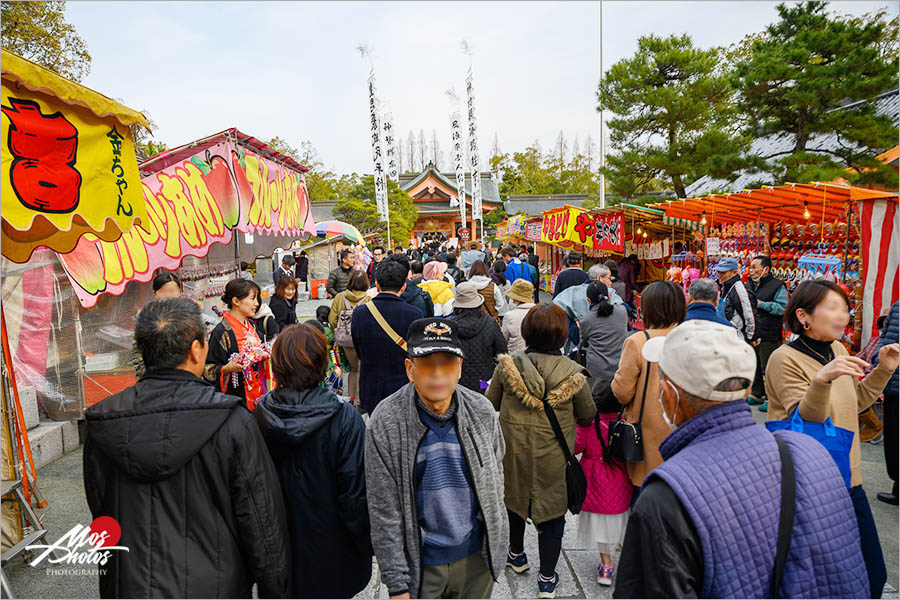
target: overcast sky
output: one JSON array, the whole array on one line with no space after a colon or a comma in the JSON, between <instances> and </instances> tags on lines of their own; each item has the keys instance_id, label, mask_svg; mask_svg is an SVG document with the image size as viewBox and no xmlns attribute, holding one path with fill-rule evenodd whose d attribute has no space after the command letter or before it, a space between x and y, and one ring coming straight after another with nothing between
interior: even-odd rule
<instances>
[{"instance_id":1,"label":"overcast sky","mask_svg":"<svg viewBox=\"0 0 900 600\"><path fill-rule=\"evenodd\" d=\"M371 66L355 49L360 42L372 48L379 95L393 110L395 125L405 141L409 131L437 131L448 168L451 104L444 92L452 87L462 95L469 59L460 48L463 38L471 43L481 155L488 156L495 132L503 152L518 151L537 139L548 149L561 129L570 141L577 135L582 142L588 134L598 140L599 122L594 94L600 74L601 14L599 3L428 2L364 3L275 2L68 2L67 17L83 37L93 58L91 73L82 83L148 113L158 125L154 137L172 147L233 126L264 140L278 135L297 147L303 139L313 142L327 166L339 172L371 171L366 80ZM640 35L686 33L701 47L731 44L776 20L775 2L605 2L602 15L603 65L608 66L633 53ZM860 14L886 7L896 16L897 2L832 2L831 10Z\"/></svg>"}]
</instances>

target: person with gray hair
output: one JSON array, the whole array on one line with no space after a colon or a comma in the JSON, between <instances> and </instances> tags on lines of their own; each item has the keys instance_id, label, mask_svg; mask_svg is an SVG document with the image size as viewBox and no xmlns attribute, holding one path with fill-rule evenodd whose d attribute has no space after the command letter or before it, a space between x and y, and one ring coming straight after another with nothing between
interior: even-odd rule
<instances>
[{"instance_id":1,"label":"person with gray hair","mask_svg":"<svg viewBox=\"0 0 900 600\"><path fill-rule=\"evenodd\" d=\"M720 316L716 310L719 298L719 291L717 283L711 279L705 278L701 278L693 281L690 285L687 298L689 303L685 320L705 320L734 327L732 323Z\"/></svg>"},{"instance_id":2,"label":"person with gray hair","mask_svg":"<svg viewBox=\"0 0 900 600\"><path fill-rule=\"evenodd\" d=\"M574 325L588 314L590 306L587 294L587 289L593 281L601 281L608 287L608 303L613 306L624 304L624 300L612 289L611 272L606 265L599 263L590 267L588 274L589 279L583 283L568 288L553 298L553 302L563 309L570 321L570 338L566 345L565 352L571 351L572 346L578 343L578 335ZM573 338L573 328L576 333Z\"/></svg>"}]
</instances>

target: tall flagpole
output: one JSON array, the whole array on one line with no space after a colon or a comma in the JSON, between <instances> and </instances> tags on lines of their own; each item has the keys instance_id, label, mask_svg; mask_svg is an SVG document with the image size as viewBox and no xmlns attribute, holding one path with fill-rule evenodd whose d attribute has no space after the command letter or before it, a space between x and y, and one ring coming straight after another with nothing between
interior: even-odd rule
<instances>
[{"instance_id":1,"label":"tall flagpole","mask_svg":"<svg viewBox=\"0 0 900 600\"><path fill-rule=\"evenodd\" d=\"M606 208L605 191L605 175L602 170L605 166L604 120L604 111L601 103L600 116L600 187L600 204L601 208ZM600 50L599 54L600 60L600 84L602 84L604 74L603 67L603 2L601 0L599 4L599 16Z\"/></svg>"}]
</instances>

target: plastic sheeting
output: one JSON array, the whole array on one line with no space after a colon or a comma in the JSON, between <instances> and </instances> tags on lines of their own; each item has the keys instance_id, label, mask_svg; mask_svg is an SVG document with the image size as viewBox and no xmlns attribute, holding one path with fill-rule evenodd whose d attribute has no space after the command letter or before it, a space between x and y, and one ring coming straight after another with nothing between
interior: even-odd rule
<instances>
[{"instance_id":1,"label":"plastic sheeting","mask_svg":"<svg viewBox=\"0 0 900 600\"><path fill-rule=\"evenodd\" d=\"M35 388L42 415L53 420L80 419L86 407L135 382L132 358L132 345L135 317L142 307L153 299L152 282L129 282L121 295L101 294L92 308L82 308L56 253L40 248L27 263L17 264L3 257L0 266L0 297L6 317L14 366L19 386ZM253 262L259 257L269 257L276 249L288 247L293 240L288 238L257 236L251 245L239 236L238 241L228 245L214 244L205 258L186 257L177 272L183 281L185 295L202 302L204 314L210 328L219 321L211 307L222 307L220 296L227 281L238 276L240 261ZM272 276L260 274L257 280L265 288Z\"/></svg>"}]
</instances>

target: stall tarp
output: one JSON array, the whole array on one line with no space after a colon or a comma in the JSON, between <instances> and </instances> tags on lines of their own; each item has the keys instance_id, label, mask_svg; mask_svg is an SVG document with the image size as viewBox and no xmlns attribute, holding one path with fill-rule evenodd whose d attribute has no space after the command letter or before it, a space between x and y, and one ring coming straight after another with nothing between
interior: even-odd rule
<instances>
[{"instance_id":1,"label":"stall tarp","mask_svg":"<svg viewBox=\"0 0 900 600\"><path fill-rule=\"evenodd\" d=\"M525 240L538 242L541 241L542 219L533 219L526 222L525 236Z\"/></svg>"},{"instance_id":2,"label":"stall tarp","mask_svg":"<svg viewBox=\"0 0 900 600\"><path fill-rule=\"evenodd\" d=\"M578 207L567 206L544 214L541 230L541 241L565 248L581 246L589 250L622 253L624 248L625 238L624 216L622 212L595 214Z\"/></svg>"},{"instance_id":3,"label":"stall tarp","mask_svg":"<svg viewBox=\"0 0 900 600\"><path fill-rule=\"evenodd\" d=\"M596 251L613 252L621 254L624 249L625 234L624 217L623 212L608 214L601 214L581 213L576 216L575 231L579 235L576 242Z\"/></svg>"},{"instance_id":4,"label":"stall tarp","mask_svg":"<svg viewBox=\"0 0 900 600\"><path fill-rule=\"evenodd\" d=\"M508 237L521 238L525 238L526 228L526 223L531 217L524 215L517 215L509 217L506 223L506 232Z\"/></svg>"},{"instance_id":5,"label":"stall tarp","mask_svg":"<svg viewBox=\"0 0 900 600\"><path fill-rule=\"evenodd\" d=\"M809 220L806 214L821 222L841 221L846 219L847 204L857 201L897 197L897 191L885 191L832 183L813 182L808 184L792 183L779 186L764 186L760 188L725 194L711 194L700 198L682 199L660 203L652 206L665 210L666 216L701 222L706 217L710 228L721 222L770 222L786 221L803 222Z\"/></svg>"},{"instance_id":6,"label":"stall tarp","mask_svg":"<svg viewBox=\"0 0 900 600\"><path fill-rule=\"evenodd\" d=\"M25 263L36 247L43 246L65 253L75 246L80 236L89 233L108 241L114 241L136 221L144 220L146 215L130 126L135 123L147 125L142 115L76 83L67 80L46 69L3 50L2 55L2 136L0 159L2 202L2 252L14 262Z\"/></svg>"},{"instance_id":7,"label":"stall tarp","mask_svg":"<svg viewBox=\"0 0 900 600\"><path fill-rule=\"evenodd\" d=\"M204 257L213 243L230 244L234 231L278 238L275 246L286 247L295 239L315 235L315 226L310 209L303 172L264 157L225 135L219 141L144 177L141 185L147 208L147 219L114 242L106 242L88 234L71 253L60 256L82 306L91 307L101 293L121 294L129 280L150 281L158 268L176 269L185 256Z\"/></svg>"},{"instance_id":8,"label":"stall tarp","mask_svg":"<svg viewBox=\"0 0 900 600\"><path fill-rule=\"evenodd\" d=\"M898 285L900 262L900 212L896 198L891 199L865 200L860 202L860 221L862 228L861 258L864 270L863 279L863 290L861 344L864 347L872 337L878 335L876 320L883 313L899 298Z\"/></svg>"},{"instance_id":9,"label":"stall tarp","mask_svg":"<svg viewBox=\"0 0 900 600\"><path fill-rule=\"evenodd\" d=\"M541 242L565 248L571 248L576 244L581 244L578 233L575 228L578 216L584 213L584 209L567 205L560 208L545 212L543 216L541 232Z\"/></svg>"}]
</instances>

